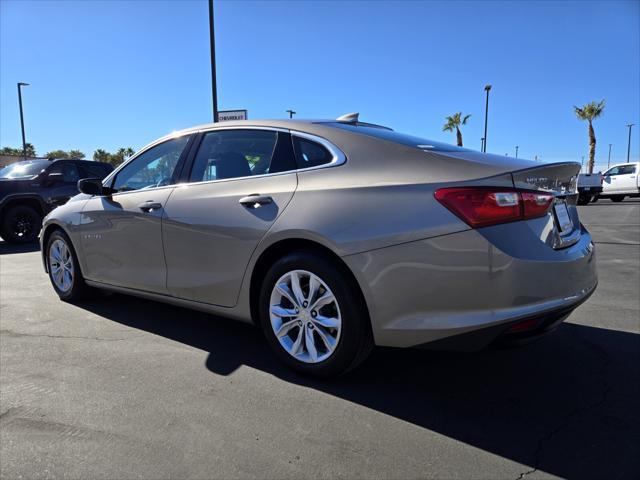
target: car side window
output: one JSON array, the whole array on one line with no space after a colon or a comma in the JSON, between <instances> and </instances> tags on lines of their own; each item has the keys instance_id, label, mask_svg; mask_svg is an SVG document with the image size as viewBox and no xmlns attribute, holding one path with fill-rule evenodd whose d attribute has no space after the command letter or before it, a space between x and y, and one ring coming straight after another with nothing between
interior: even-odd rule
<instances>
[{"instance_id":1,"label":"car side window","mask_svg":"<svg viewBox=\"0 0 640 480\"><path fill-rule=\"evenodd\" d=\"M276 148L279 132L267 130L245 129L213 131L206 133L203 138L194 161L190 177L190 182L198 182L245 177L280 172L285 170L279 163L279 156Z\"/></svg>"},{"instance_id":2,"label":"car side window","mask_svg":"<svg viewBox=\"0 0 640 480\"><path fill-rule=\"evenodd\" d=\"M635 165L625 165L627 166L623 166L619 167L619 175L627 175L635 173Z\"/></svg>"},{"instance_id":3,"label":"car side window","mask_svg":"<svg viewBox=\"0 0 640 480\"><path fill-rule=\"evenodd\" d=\"M111 186L116 192L123 192L169 185L175 182L173 178L177 164L190 136L186 135L162 143L148 150L137 157L118 172Z\"/></svg>"},{"instance_id":4,"label":"car side window","mask_svg":"<svg viewBox=\"0 0 640 480\"><path fill-rule=\"evenodd\" d=\"M71 183L76 184L80 177L77 167L73 164L69 163L56 163L49 168L48 174L54 174L54 173L62 175L62 181L65 183Z\"/></svg>"},{"instance_id":5,"label":"car side window","mask_svg":"<svg viewBox=\"0 0 640 480\"><path fill-rule=\"evenodd\" d=\"M94 162L87 162L79 165L81 178L98 178L103 179L114 169L109 165L104 163Z\"/></svg>"},{"instance_id":6,"label":"car side window","mask_svg":"<svg viewBox=\"0 0 640 480\"><path fill-rule=\"evenodd\" d=\"M606 172L605 172L604 176L615 176L619 174L619 167L614 167L612 168Z\"/></svg>"},{"instance_id":7,"label":"car side window","mask_svg":"<svg viewBox=\"0 0 640 480\"><path fill-rule=\"evenodd\" d=\"M313 167L331 163L334 159L332 154L323 146L316 142L293 135L293 143L297 162L300 169Z\"/></svg>"}]
</instances>

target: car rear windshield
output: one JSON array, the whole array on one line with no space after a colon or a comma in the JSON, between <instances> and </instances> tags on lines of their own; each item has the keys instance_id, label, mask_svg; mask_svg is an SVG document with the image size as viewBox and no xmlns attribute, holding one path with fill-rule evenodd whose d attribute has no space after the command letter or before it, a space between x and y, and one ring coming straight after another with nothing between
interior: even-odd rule
<instances>
[{"instance_id":1,"label":"car rear windshield","mask_svg":"<svg viewBox=\"0 0 640 480\"><path fill-rule=\"evenodd\" d=\"M410 135L397 132L383 128L361 125L356 125L338 122L329 122L324 125L326 125L377 138L427 151L453 152L458 151L470 151L467 149L448 144L434 141Z\"/></svg>"},{"instance_id":2,"label":"car rear windshield","mask_svg":"<svg viewBox=\"0 0 640 480\"><path fill-rule=\"evenodd\" d=\"M30 161L22 161L11 164L5 167L0 170L0 178L11 179L28 179L36 176L50 164L50 162L46 160L34 160Z\"/></svg>"}]
</instances>

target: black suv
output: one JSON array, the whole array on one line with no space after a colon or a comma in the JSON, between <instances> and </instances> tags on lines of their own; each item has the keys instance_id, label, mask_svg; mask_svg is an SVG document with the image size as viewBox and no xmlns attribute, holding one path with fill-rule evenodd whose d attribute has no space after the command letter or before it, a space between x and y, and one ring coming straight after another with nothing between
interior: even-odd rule
<instances>
[{"instance_id":1,"label":"black suv","mask_svg":"<svg viewBox=\"0 0 640 480\"><path fill-rule=\"evenodd\" d=\"M104 178L114 169L110 164L92 161L67 159L55 160L40 159L17 162L0 169L0 236L8 243L27 243L35 240L40 232L43 217L54 208L65 203L73 196L79 193L77 187L78 180L85 178Z\"/></svg>"}]
</instances>

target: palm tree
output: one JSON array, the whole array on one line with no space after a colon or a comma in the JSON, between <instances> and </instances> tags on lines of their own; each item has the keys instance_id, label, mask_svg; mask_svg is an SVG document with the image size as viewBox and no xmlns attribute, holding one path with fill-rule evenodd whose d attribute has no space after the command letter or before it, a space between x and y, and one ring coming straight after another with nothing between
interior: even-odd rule
<instances>
[{"instance_id":1,"label":"palm tree","mask_svg":"<svg viewBox=\"0 0 640 480\"><path fill-rule=\"evenodd\" d=\"M604 99L599 102L591 102L581 107L574 106L574 110L576 115L579 119L588 121L589 149L588 174L592 174L595 160L596 140L594 130L592 125L592 121L600 116L604 110L605 102Z\"/></svg>"},{"instance_id":2,"label":"palm tree","mask_svg":"<svg viewBox=\"0 0 640 480\"><path fill-rule=\"evenodd\" d=\"M443 127L443 131L456 131L457 139L457 145L461 148L463 145L463 138L459 127L466 124L468 120L471 115L467 115L462 118L462 112L458 112L453 115L446 117L447 122Z\"/></svg>"}]
</instances>

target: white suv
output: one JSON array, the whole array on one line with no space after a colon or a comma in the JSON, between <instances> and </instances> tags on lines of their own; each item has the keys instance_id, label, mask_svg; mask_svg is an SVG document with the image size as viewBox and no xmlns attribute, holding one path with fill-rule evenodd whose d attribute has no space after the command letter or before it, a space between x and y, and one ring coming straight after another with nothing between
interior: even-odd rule
<instances>
[{"instance_id":1,"label":"white suv","mask_svg":"<svg viewBox=\"0 0 640 480\"><path fill-rule=\"evenodd\" d=\"M602 193L598 194L600 198L609 198L615 202L621 202L626 196L633 197L640 197L640 187L638 174L640 170L640 162L616 164L603 173Z\"/></svg>"}]
</instances>

